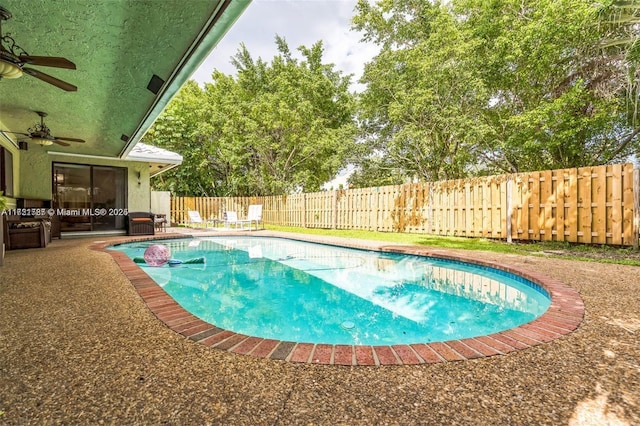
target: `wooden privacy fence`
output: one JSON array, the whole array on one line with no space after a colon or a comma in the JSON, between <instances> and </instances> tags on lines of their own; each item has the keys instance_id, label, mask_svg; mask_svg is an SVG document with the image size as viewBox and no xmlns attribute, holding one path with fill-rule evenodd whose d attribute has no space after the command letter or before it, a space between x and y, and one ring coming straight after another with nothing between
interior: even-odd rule
<instances>
[{"instance_id":1,"label":"wooden privacy fence","mask_svg":"<svg viewBox=\"0 0 640 426\"><path fill-rule=\"evenodd\" d=\"M264 197L171 197L171 215L177 223L188 223L187 210L198 210L203 218L221 218L224 211L232 210L238 212L239 217L245 217L249 204L263 204L263 221L267 224L313 228L356 229L390 232L422 233L447 236L479 237L512 240L551 241L637 246L640 220L640 170L634 170L632 163L503 175L446 181Z\"/></svg>"}]
</instances>

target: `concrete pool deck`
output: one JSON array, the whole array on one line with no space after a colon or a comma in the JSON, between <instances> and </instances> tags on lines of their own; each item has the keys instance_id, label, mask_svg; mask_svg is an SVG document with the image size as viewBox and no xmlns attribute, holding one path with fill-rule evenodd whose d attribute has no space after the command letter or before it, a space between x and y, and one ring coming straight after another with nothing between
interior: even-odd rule
<instances>
[{"instance_id":1,"label":"concrete pool deck","mask_svg":"<svg viewBox=\"0 0 640 426\"><path fill-rule=\"evenodd\" d=\"M99 422L125 424L564 424L640 423L640 350L637 336L640 331L640 269L636 267L479 252L445 251L455 255L509 265L535 275L541 272L579 292L586 305L585 319L577 330L553 341L506 354L457 362L376 367L321 365L274 360L212 349L168 329L153 313L109 254L88 249L99 239L111 242L119 238L91 238L55 241L46 249L9 251L0 272L0 424L86 424Z\"/></svg>"}]
</instances>

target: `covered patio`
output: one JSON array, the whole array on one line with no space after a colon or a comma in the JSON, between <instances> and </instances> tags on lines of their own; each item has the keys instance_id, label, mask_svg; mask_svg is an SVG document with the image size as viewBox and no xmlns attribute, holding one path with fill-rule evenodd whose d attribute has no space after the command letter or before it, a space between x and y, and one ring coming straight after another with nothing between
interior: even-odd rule
<instances>
[{"instance_id":1,"label":"covered patio","mask_svg":"<svg viewBox=\"0 0 640 426\"><path fill-rule=\"evenodd\" d=\"M141 139L171 99L210 53L251 1L201 0L186 2L178 0L155 1L151 0L41 1L3 0L0 6L0 190L7 199L8 208L41 208L78 214L58 214L62 233L124 233L126 211L150 211L150 178L180 164L183 157L172 152L142 144ZM102 209L108 213L101 217L85 213Z\"/></svg>"},{"instance_id":2,"label":"covered patio","mask_svg":"<svg viewBox=\"0 0 640 426\"><path fill-rule=\"evenodd\" d=\"M636 342L640 326L637 267L534 257L475 252L464 255L515 266L531 271L542 271L579 291L586 305L586 315L578 330L552 342L512 353L474 360L417 365L362 367L303 364L236 354L206 347L172 331L153 315L109 254L89 249L98 239L55 240L46 250L18 250L4 260L0 290L0 422L8 424L41 423L87 424L100 422L126 424L523 424L631 424L640 422L638 387L640 380L640 350Z\"/></svg>"}]
</instances>

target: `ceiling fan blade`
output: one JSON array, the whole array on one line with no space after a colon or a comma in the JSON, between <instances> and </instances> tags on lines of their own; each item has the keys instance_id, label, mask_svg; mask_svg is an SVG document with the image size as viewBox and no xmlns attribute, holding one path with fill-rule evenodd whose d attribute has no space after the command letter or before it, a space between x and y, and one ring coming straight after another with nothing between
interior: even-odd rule
<instances>
[{"instance_id":1,"label":"ceiling fan blade","mask_svg":"<svg viewBox=\"0 0 640 426\"><path fill-rule=\"evenodd\" d=\"M54 139L53 142L59 145L64 146L70 146L70 144L65 142L62 142L56 139Z\"/></svg>"},{"instance_id":2,"label":"ceiling fan blade","mask_svg":"<svg viewBox=\"0 0 640 426\"><path fill-rule=\"evenodd\" d=\"M69 141L74 142L83 143L86 141L81 139L76 138L58 137L54 137L56 140Z\"/></svg>"},{"instance_id":3,"label":"ceiling fan blade","mask_svg":"<svg viewBox=\"0 0 640 426\"><path fill-rule=\"evenodd\" d=\"M71 84L58 79L54 77L37 70L29 68L23 68L23 71L28 74L39 79L55 86L63 90L68 91L77 91L77 87Z\"/></svg>"},{"instance_id":4,"label":"ceiling fan blade","mask_svg":"<svg viewBox=\"0 0 640 426\"><path fill-rule=\"evenodd\" d=\"M19 57L20 61L27 64L34 65L62 68L71 69L76 70L76 65L72 62L65 58L61 57L35 56L27 55L23 55Z\"/></svg>"}]
</instances>

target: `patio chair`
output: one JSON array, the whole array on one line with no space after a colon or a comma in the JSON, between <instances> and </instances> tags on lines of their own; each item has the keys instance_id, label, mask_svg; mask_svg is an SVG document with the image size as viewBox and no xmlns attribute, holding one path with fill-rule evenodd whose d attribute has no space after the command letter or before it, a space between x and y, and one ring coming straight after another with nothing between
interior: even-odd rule
<instances>
[{"instance_id":1,"label":"patio chair","mask_svg":"<svg viewBox=\"0 0 640 426\"><path fill-rule=\"evenodd\" d=\"M258 229L258 223L262 221L262 206L261 204L259 205L250 205L248 209L247 219L246 220L249 224L249 228L251 228L251 224L255 221L256 229L257 231ZM263 224L263 230L264 228L264 222Z\"/></svg>"},{"instance_id":2,"label":"patio chair","mask_svg":"<svg viewBox=\"0 0 640 426\"><path fill-rule=\"evenodd\" d=\"M248 209L247 218L245 219L238 219L236 211L228 211L225 213L226 217L225 222L225 227L230 228L232 224L237 228L239 225L241 229L244 229L244 225L247 224L251 230L251 225L255 222L256 226L256 230L258 230L258 224L262 219L262 205L250 205Z\"/></svg>"},{"instance_id":3,"label":"patio chair","mask_svg":"<svg viewBox=\"0 0 640 426\"><path fill-rule=\"evenodd\" d=\"M164 232L166 232L167 219L166 214L156 214L155 213L154 218L155 229Z\"/></svg>"},{"instance_id":4,"label":"patio chair","mask_svg":"<svg viewBox=\"0 0 640 426\"><path fill-rule=\"evenodd\" d=\"M227 228L231 228L232 224L237 229L239 225L242 230L244 226L245 221L239 220L235 211L226 211L224 217L225 217L224 222L224 227Z\"/></svg>"},{"instance_id":5,"label":"patio chair","mask_svg":"<svg viewBox=\"0 0 640 426\"><path fill-rule=\"evenodd\" d=\"M189 221L189 225L193 225L195 227L200 227L209 228L209 224L213 225L213 221L206 221L202 219L199 212L190 210L188 211Z\"/></svg>"}]
</instances>

